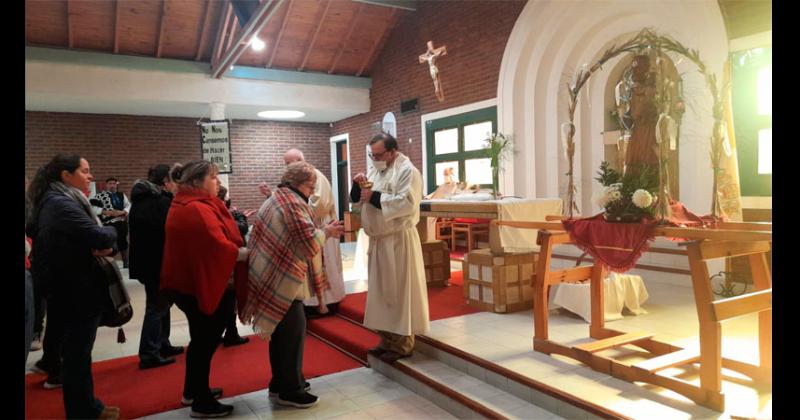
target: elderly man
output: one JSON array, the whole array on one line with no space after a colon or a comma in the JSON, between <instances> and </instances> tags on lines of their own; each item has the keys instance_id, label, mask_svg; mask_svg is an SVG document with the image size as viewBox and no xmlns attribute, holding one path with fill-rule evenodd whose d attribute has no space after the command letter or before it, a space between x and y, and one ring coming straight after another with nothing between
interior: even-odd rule
<instances>
[{"instance_id":1,"label":"elderly man","mask_svg":"<svg viewBox=\"0 0 800 420\"><path fill-rule=\"evenodd\" d=\"M420 172L416 169L408 157L399 152L396 139L389 134L381 133L370 139L370 153L374 166L366 176L362 173L356 174L351 192L351 200L361 206L361 223L370 240L368 263L368 290L364 326L378 331L381 338L379 346L368 351L388 363L412 355L414 345L414 334L426 334L430 328L427 293L421 244L416 228L420 215L420 203L422 195L422 181Z\"/></svg>"},{"instance_id":2,"label":"elderly man","mask_svg":"<svg viewBox=\"0 0 800 420\"><path fill-rule=\"evenodd\" d=\"M345 291L339 237L332 237L327 239L323 248L323 259L324 269L330 288L323 292L324 302L328 307L330 313L334 313L338 308L338 304L345 296ZM315 168L316 180L314 191L309 198L309 204L314 212L314 221L317 226L323 226L333 220L337 220L334 197L332 191L331 184L321 171ZM284 154L284 161L287 166L295 162L306 161L301 150L291 149ZM312 296L304 301L306 312L309 316L319 316L318 308L320 303L316 296Z\"/></svg>"}]
</instances>

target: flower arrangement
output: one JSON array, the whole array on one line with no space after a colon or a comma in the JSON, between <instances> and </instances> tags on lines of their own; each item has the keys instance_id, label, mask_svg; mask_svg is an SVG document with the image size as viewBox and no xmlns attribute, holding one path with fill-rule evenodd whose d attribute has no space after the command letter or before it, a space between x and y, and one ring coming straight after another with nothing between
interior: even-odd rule
<instances>
[{"instance_id":1,"label":"flower arrangement","mask_svg":"<svg viewBox=\"0 0 800 420\"><path fill-rule=\"evenodd\" d=\"M513 140L512 136L499 133L493 133L485 140L486 144L485 145L488 155L491 160L490 164L492 169L492 182L493 194L495 198L499 198L499 174L502 169L502 163L507 158L510 153L513 153Z\"/></svg>"},{"instance_id":2,"label":"flower arrangement","mask_svg":"<svg viewBox=\"0 0 800 420\"><path fill-rule=\"evenodd\" d=\"M601 165L596 180L604 186L594 197L595 203L604 208L606 220L614 222L637 222L646 217L653 217L655 208L655 193L658 188L658 175L655 169L645 166L636 174L629 173L624 175L612 168L608 162L604 161Z\"/></svg>"}]
</instances>

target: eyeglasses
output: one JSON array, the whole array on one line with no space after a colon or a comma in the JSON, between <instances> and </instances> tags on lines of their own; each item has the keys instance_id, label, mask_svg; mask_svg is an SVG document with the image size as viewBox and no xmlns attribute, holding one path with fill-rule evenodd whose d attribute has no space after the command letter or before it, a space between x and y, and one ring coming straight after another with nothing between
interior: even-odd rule
<instances>
[{"instance_id":1,"label":"eyeglasses","mask_svg":"<svg viewBox=\"0 0 800 420\"><path fill-rule=\"evenodd\" d=\"M380 153L374 154L371 151L369 154L370 159L374 160L376 159L380 159L387 153L391 151L389 150L385 150L385 151Z\"/></svg>"}]
</instances>

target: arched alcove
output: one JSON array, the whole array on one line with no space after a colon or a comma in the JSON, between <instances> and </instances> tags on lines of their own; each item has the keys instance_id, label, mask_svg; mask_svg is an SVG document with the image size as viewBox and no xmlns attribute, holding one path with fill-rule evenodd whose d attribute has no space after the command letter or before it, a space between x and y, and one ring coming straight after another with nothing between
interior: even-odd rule
<instances>
[{"instance_id":1,"label":"arched alcove","mask_svg":"<svg viewBox=\"0 0 800 420\"><path fill-rule=\"evenodd\" d=\"M567 83L580 66L594 64L606 49L633 36L645 27L674 38L690 48L696 49L710 70L721 78L721 70L728 53L725 27L718 5L714 2L678 1L664 2L577 2L531 1L522 11L507 43L501 66L498 87L498 131L514 135L516 153L503 178L504 190L525 197L563 197L566 187L566 161L560 138L560 125L567 120ZM707 212L711 202L712 174L709 159L709 135L713 121L710 110L711 97L701 75L690 61L672 57L683 78L687 109L681 129L680 166L680 188L682 201L697 212ZM578 191L577 200L581 214L590 215L601 211L589 199L599 186L593 179L604 156L602 134L605 128L605 89L623 55L608 62L604 68L594 74L581 93L575 118L576 129L575 176Z\"/></svg>"}]
</instances>

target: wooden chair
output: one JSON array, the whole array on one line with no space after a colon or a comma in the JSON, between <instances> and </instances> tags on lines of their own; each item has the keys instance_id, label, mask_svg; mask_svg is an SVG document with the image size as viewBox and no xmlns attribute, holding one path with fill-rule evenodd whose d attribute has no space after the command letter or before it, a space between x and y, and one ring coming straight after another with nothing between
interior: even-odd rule
<instances>
[{"instance_id":1,"label":"wooden chair","mask_svg":"<svg viewBox=\"0 0 800 420\"><path fill-rule=\"evenodd\" d=\"M489 231L489 219L469 219L455 218L451 224L452 238L452 243L451 250L455 251L455 243L459 234L464 234L467 245L467 252L471 252L474 247L475 241L479 235L488 235Z\"/></svg>"},{"instance_id":2,"label":"wooden chair","mask_svg":"<svg viewBox=\"0 0 800 420\"><path fill-rule=\"evenodd\" d=\"M435 225L435 240L442 240L447 242L449 247L453 247L454 240L452 230L452 219L446 218L437 218Z\"/></svg>"}]
</instances>

